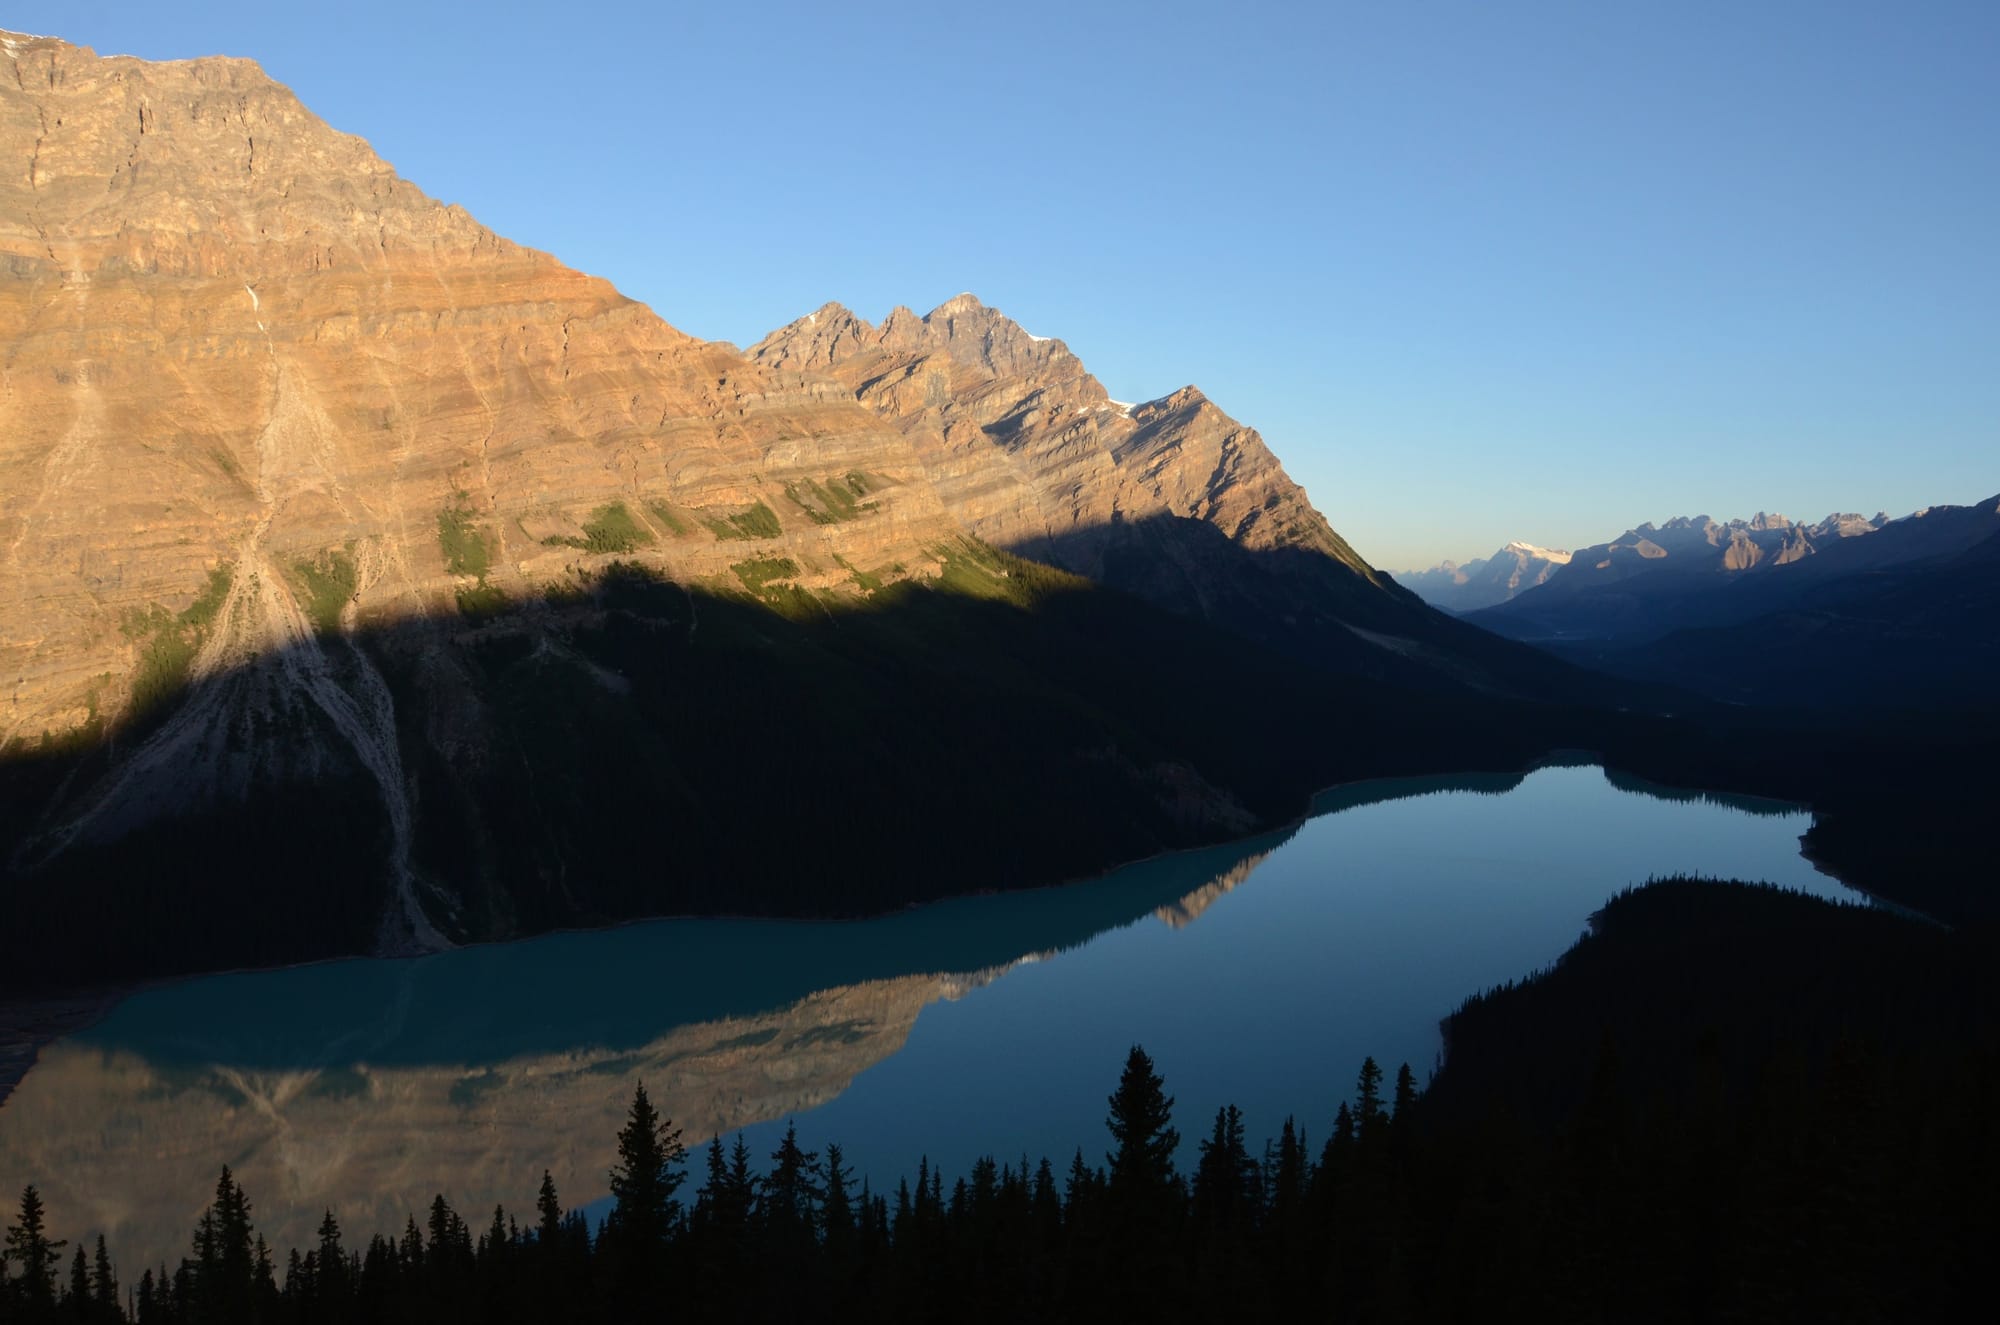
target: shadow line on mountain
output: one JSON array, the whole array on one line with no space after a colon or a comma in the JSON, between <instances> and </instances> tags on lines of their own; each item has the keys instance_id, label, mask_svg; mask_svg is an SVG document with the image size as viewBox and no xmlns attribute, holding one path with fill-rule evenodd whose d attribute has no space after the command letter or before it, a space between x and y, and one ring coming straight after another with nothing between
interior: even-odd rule
<instances>
[{"instance_id":1,"label":"shadow line on mountain","mask_svg":"<svg viewBox=\"0 0 2000 1325\"><path fill-rule=\"evenodd\" d=\"M1376 775L1521 767L1548 745L1548 723L1524 706L1330 673L1044 567L991 553L930 585L894 584L850 604L768 585L761 599L677 584L639 565L611 564L569 593L327 634L204 681L170 706L70 747L11 752L0 764L0 841L10 865L0 887L0 988L17 993L358 954L396 946L394 894L404 876L426 919L453 940L508 938L655 914L859 917L949 895L1062 882L1169 850L1230 839L1298 818L1315 788ZM390 699L395 778L290 679L308 669L363 697L374 679ZM170 734L185 757L146 763Z\"/></svg>"},{"instance_id":2,"label":"shadow line on mountain","mask_svg":"<svg viewBox=\"0 0 2000 1325\"><path fill-rule=\"evenodd\" d=\"M1626 680L1596 672L1433 609L1386 574L1368 575L1321 549L1302 544L1249 548L1206 520L1159 513L1013 542L1008 551L1067 570L1185 617L1197 619L1315 666L1430 690L1461 689L1543 703L1596 705L1665 713L1702 709L1708 702L1657 680Z\"/></svg>"}]
</instances>

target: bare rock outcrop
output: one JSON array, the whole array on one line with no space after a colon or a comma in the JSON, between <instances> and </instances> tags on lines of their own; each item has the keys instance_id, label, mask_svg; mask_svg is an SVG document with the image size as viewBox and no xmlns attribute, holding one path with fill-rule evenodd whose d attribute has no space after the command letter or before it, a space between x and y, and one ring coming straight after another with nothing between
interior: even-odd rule
<instances>
[{"instance_id":1,"label":"bare rock outcrop","mask_svg":"<svg viewBox=\"0 0 2000 1325\"><path fill-rule=\"evenodd\" d=\"M148 620L187 611L219 571L230 581L200 633L194 671L300 639L315 608L307 566L338 570L319 607L352 621L433 611L473 584L531 593L579 561L615 554L654 562L679 578L721 575L748 554L791 557L806 583L845 581L835 554L858 566L925 566L924 547L957 534L909 441L841 393L683 334L606 283L502 238L403 180L362 141L328 127L249 60L218 58L158 63L96 54L58 40L9 34L0 43L0 142L19 168L0 174L0 338L7 345L0 435L0 744L64 731L125 704L157 632ZM868 490L838 527L816 521L794 495L842 481Z\"/></svg>"}]
</instances>

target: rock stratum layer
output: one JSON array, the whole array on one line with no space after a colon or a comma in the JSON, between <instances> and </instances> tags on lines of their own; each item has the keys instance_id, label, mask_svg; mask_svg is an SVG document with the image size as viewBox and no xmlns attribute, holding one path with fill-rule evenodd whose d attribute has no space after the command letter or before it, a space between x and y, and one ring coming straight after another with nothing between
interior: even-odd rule
<instances>
[{"instance_id":1,"label":"rock stratum layer","mask_svg":"<svg viewBox=\"0 0 2000 1325\"><path fill-rule=\"evenodd\" d=\"M806 581L847 579L832 558L936 565L922 549L957 533L906 440L845 398L682 334L605 283L503 239L399 178L363 141L331 130L250 61L214 58L160 64L93 53L55 40L8 36L0 53L0 139L19 168L0 178L0 327L7 349L0 403L1 742L79 725L92 703L115 709L141 658L132 614L187 609L218 569L232 579L195 670L212 670L228 656L297 640L311 623L301 567L349 557L352 588L335 607L348 620L433 613L478 579L504 586L553 580L593 542L652 558L682 578L725 575L750 545L792 556ZM867 505L837 530L814 522L785 493L853 476L870 489ZM441 519L477 542L441 537Z\"/></svg>"},{"instance_id":2,"label":"rock stratum layer","mask_svg":"<svg viewBox=\"0 0 2000 1325\"><path fill-rule=\"evenodd\" d=\"M1362 559L1327 523L1256 432L1227 415L1193 385L1143 404L1115 401L1060 339L1035 336L970 294L961 294L922 316L898 306L877 326L832 302L774 332L748 351L759 365L832 378L905 435L947 507L974 535L999 546L1336 666L1380 670L1438 625L1414 599ZM1393 643L1356 632L1389 632Z\"/></svg>"}]
</instances>

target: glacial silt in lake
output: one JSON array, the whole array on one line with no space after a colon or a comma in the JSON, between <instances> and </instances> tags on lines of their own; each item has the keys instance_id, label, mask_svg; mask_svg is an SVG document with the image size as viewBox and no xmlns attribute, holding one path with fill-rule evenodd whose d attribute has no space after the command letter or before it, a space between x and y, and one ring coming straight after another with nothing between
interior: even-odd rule
<instances>
[{"instance_id":1,"label":"glacial silt in lake","mask_svg":"<svg viewBox=\"0 0 2000 1325\"><path fill-rule=\"evenodd\" d=\"M1427 1073L1439 1048L1438 1020L1469 994L1547 965L1577 937L1591 912L1624 885L1676 873L1759 879L1827 896L1854 897L1798 855L1806 813L1772 804L1659 795L1593 767L1556 767L1526 775L1375 783L1326 792L1298 829L1136 864L1090 884L955 900L860 923L671 920L397 961L360 961L191 981L133 996L96 1027L50 1046L0 1109L0 1191L40 1184L62 1237L104 1233L132 1269L178 1259L223 1162L238 1170L273 1246L303 1245L329 1205L353 1235L393 1230L440 1191L471 1219L499 1203L526 1213L545 1167L572 1205L602 1197L614 1134L637 1079L694 1142L741 1128L761 1159L792 1117L808 1147L835 1140L880 1189L913 1171L920 1155L960 1173L980 1154L1102 1160L1105 1102L1129 1045L1144 1042L1167 1078L1184 1137L1199 1132L1222 1102L1243 1105L1253 1138L1275 1133L1287 1113L1320 1138L1365 1055Z\"/></svg>"}]
</instances>

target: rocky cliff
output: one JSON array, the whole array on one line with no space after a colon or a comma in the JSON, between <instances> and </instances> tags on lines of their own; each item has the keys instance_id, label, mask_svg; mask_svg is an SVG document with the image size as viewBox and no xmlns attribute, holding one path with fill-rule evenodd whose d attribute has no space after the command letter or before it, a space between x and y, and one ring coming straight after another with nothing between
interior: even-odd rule
<instances>
[{"instance_id":1,"label":"rocky cliff","mask_svg":"<svg viewBox=\"0 0 2000 1325\"><path fill-rule=\"evenodd\" d=\"M840 395L681 334L610 286L501 238L402 180L360 140L331 130L250 61L104 58L54 39L8 36L0 53L0 140L18 167L0 178L0 330L8 348L0 420L1 743L75 727L92 711L121 709L168 619L201 602L203 620L184 632L192 675L310 634L316 613L345 625L439 611L469 589L542 586L594 552L647 558L681 579L723 576L748 553L791 556L804 583L845 581L834 555L862 564L937 565L923 549L956 533L906 439ZM816 521L789 494L840 483L868 489L836 530Z\"/></svg>"},{"instance_id":2,"label":"rocky cliff","mask_svg":"<svg viewBox=\"0 0 2000 1325\"><path fill-rule=\"evenodd\" d=\"M830 378L906 436L948 509L981 539L1322 661L1364 670L1384 668L1438 628L1432 614L1356 553L1326 522L1255 430L1233 420L1193 385L1146 403L1116 402L1060 339L1037 336L967 293L921 316L898 306L877 326L832 302L772 333L748 351L759 365ZM1355 631L1389 634L1389 643Z\"/></svg>"}]
</instances>

